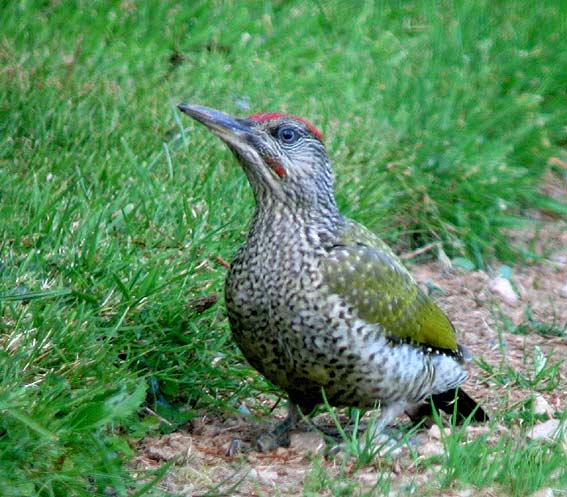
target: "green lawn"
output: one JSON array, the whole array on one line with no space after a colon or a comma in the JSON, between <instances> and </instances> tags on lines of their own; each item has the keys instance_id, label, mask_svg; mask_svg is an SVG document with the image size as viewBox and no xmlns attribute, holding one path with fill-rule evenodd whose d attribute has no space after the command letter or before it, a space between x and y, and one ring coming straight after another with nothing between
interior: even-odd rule
<instances>
[{"instance_id":1,"label":"green lawn","mask_svg":"<svg viewBox=\"0 0 567 497\"><path fill-rule=\"evenodd\" d=\"M222 144L175 111L177 102L199 103L241 115L266 110L282 110L307 117L322 129L335 168L338 200L344 213L378 231L401 252L440 241L447 256L480 268L497 259L519 265L538 258L528 247L511 247L506 230L535 222L525 215L540 207L553 216L566 215L567 207L539 193L543 174L562 174L551 157L565 157L567 106L567 5L561 1L350 2L288 1L93 2L4 0L0 2L0 393L0 496L102 496L108 488L126 496L135 485L123 463L133 455L130 442L150 433L174 429L203 409L226 410L270 387L250 372L231 342L221 300L225 270L218 257L229 261L243 238L254 204L244 176ZM204 310L200 299L217 295L220 300ZM161 424L152 410L170 422Z\"/></svg>"}]
</instances>

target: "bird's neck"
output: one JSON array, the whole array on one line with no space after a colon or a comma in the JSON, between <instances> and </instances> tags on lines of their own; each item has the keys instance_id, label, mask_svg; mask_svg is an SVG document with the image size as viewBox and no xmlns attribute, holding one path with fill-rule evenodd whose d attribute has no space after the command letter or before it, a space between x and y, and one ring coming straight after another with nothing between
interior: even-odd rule
<instances>
[{"instance_id":1,"label":"bird's neck","mask_svg":"<svg viewBox=\"0 0 567 497\"><path fill-rule=\"evenodd\" d=\"M270 198L269 200L256 198L256 208L251 227L251 234L273 238L284 237L285 239L292 238L296 235L305 239L312 245L334 244L339 228L344 224L344 220L340 214L334 198L332 196L304 206L299 205L279 199Z\"/></svg>"}]
</instances>

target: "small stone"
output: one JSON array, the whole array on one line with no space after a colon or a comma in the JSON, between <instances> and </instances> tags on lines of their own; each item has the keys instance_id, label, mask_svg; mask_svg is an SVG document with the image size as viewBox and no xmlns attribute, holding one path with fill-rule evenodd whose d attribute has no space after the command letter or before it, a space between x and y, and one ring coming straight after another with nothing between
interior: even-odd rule
<instances>
[{"instance_id":1,"label":"small stone","mask_svg":"<svg viewBox=\"0 0 567 497\"><path fill-rule=\"evenodd\" d=\"M512 305L518 302L519 297L509 280L502 277L496 277L489 282L489 288L493 294L497 295L505 302Z\"/></svg>"},{"instance_id":2,"label":"small stone","mask_svg":"<svg viewBox=\"0 0 567 497\"><path fill-rule=\"evenodd\" d=\"M367 485L374 485L376 482L378 478L378 474L377 474L376 470L370 470L368 471L361 471L357 473L357 480L361 482L362 484Z\"/></svg>"},{"instance_id":3,"label":"small stone","mask_svg":"<svg viewBox=\"0 0 567 497\"><path fill-rule=\"evenodd\" d=\"M252 37L249 32L243 32L241 36L241 43L244 45L248 44ZM247 108L242 109L240 110L247 111L249 110L249 107Z\"/></svg>"},{"instance_id":4,"label":"small stone","mask_svg":"<svg viewBox=\"0 0 567 497\"><path fill-rule=\"evenodd\" d=\"M290 436L290 447L294 450L298 452L304 453L319 454L324 452L326 448L326 442L321 434L314 432L302 432L300 433L292 433Z\"/></svg>"},{"instance_id":5,"label":"small stone","mask_svg":"<svg viewBox=\"0 0 567 497\"><path fill-rule=\"evenodd\" d=\"M433 425L429 430L429 437L435 440L439 440L441 438L441 434L440 429L438 425Z\"/></svg>"},{"instance_id":6,"label":"small stone","mask_svg":"<svg viewBox=\"0 0 567 497\"><path fill-rule=\"evenodd\" d=\"M475 438L482 435L485 435L491 432L491 428L489 426L485 425L472 425L472 424L467 426L465 431L470 438Z\"/></svg>"},{"instance_id":7,"label":"small stone","mask_svg":"<svg viewBox=\"0 0 567 497\"><path fill-rule=\"evenodd\" d=\"M543 414L547 415L550 420L553 415L553 409L547 401L542 395L538 394L534 400L534 414L539 415L543 415Z\"/></svg>"},{"instance_id":8,"label":"small stone","mask_svg":"<svg viewBox=\"0 0 567 497\"><path fill-rule=\"evenodd\" d=\"M436 440L432 440L425 443L418 447L418 452L420 456L427 457L437 456L438 455L443 454L444 450L444 446L440 441Z\"/></svg>"},{"instance_id":9,"label":"small stone","mask_svg":"<svg viewBox=\"0 0 567 497\"><path fill-rule=\"evenodd\" d=\"M539 489L539 490L532 494L531 493L531 497L554 497L554 492L551 488L547 487L545 488Z\"/></svg>"},{"instance_id":10,"label":"small stone","mask_svg":"<svg viewBox=\"0 0 567 497\"><path fill-rule=\"evenodd\" d=\"M470 488L466 488L459 491L458 491L456 495L459 497L472 497L476 495L478 491L475 489Z\"/></svg>"},{"instance_id":11,"label":"small stone","mask_svg":"<svg viewBox=\"0 0 567 497\"><path fill-rule=\"evenodd\" d=\"M428 432L429 433L429 437L434 440L440 440L449 436L451 432L450 428L443 428L443 435L438 425L434 424L436 425L431 426L431 427Z\"/></svg>"},{"instance_id":12,"label":"small stone","mask_svg":"<svg viewBox=\"0 0 567 497\"><path fill-rule=\"evenodd\" d=\"M548 421L534 425L528 433L527 436L528 438L533 440L544 439L553 439L554 435L556 434L560 424L560 421L557 419L550 419Z\"/></svg>"},{"instance_id":13,"label":"small stone","mask_svg":"<svg viewBox=\"0 0 567 497\"><path fill-rule=\"evenodd\" d=\"M257 480L264 484L273 485L278 479L278 474L277 470L275 466L267 466L257 466L254 471L253 474Z\"/></svg>"}]
</instances>

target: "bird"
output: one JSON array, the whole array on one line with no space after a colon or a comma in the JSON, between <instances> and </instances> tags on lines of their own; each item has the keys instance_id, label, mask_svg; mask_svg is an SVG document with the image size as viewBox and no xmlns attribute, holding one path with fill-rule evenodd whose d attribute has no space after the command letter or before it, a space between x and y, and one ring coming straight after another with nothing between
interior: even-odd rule
<instances>
[{"instance_id":1,"label":"bird","mask_svg":"<svg viewBox=\"0 0 567 497\"><path fill-rule=\"evenodd\" d=\"M441 308L423 291L391 248L377 235L362 225L341 215L335 198L333 171L321 131L306 119L280 112L265 112L239 117L199 105L179 104L178 109L206 127L229 147L244 171L254 195L255 209L244 244L236 252L225 281L225 304L233 338L249 364L288 395L288 415L257 447L265 451L286 444L286 436L302 416L310 413L326 399L331 406L370 409L380 406L375 430L377 435L405 413L415 422L439 410L447 411L456 423L466 420L477 422L488 421L488 416L482 407L460 388L468 376L463 364L472 354L457 342L456 329Z\"/></svg>"}]
</instances>

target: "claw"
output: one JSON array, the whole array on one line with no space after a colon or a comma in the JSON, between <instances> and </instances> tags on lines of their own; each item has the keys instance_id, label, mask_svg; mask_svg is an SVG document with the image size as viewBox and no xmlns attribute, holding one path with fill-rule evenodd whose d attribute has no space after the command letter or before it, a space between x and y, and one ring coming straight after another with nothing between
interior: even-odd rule
<instances>
[{"instance_id":1,"label":"claw","mask_svg":"<svg viewBox=\"0 0 567 497\"><path fill-rule=\"evenodd\" d=\"M289 401L288 404L288 414L286 418L275 426L273 430L260 436L256 442L256 448L261 452L268 452L276 449L280 447L290 447L290 438L289 433L296 425L300 416L299 408L293 402Z\"/></svg>"},{"instance_id":2,"label":"claw","mask_svg":"<svg viewBox=\"0 0 567 497\"><path fill-rule=\"evenodd\" d=\"M260 436L256 442L256 446L257 450L263 453L269 452L277 449L280 447L289 447L290 443L289 435L284 438L279 438L272 432L268 433L265 433Z\"/></svg>"},{"instance_id":3,"label":"claw","mask_svg":"<svg viewBox=\"0 0 567 497\"><path fill-rule=\"evenodd\" d=\"M234 438L230 443L228 449L227 447L226 456L230 457L234 457L239 453L242 451L243 444L242 440L238 438Z\"/></svg>"}]
</instances>

